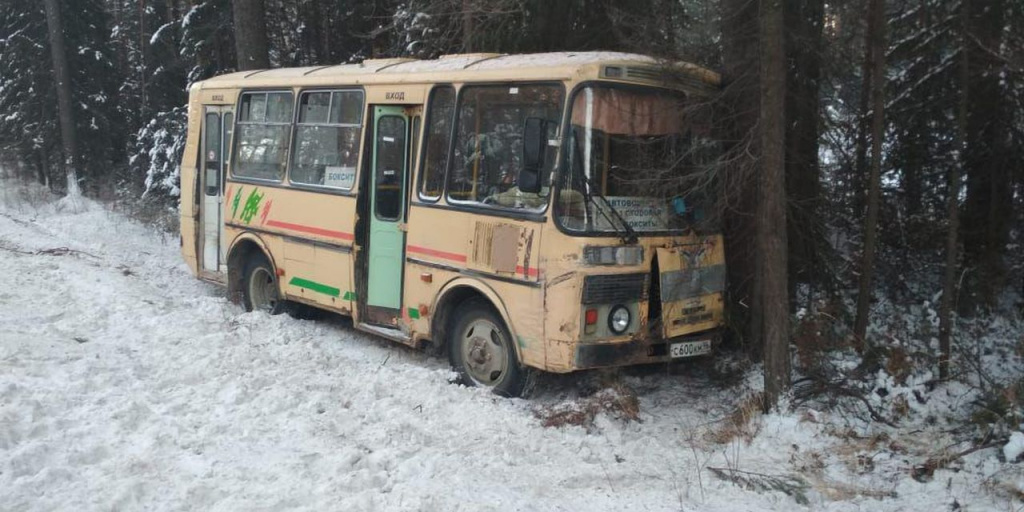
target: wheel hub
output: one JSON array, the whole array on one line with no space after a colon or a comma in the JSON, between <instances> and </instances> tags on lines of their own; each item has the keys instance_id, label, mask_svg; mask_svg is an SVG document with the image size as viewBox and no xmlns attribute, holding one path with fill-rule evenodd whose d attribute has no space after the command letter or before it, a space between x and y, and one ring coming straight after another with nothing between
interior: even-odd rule
<instances>
[{"instance_id":1,"label":"wheel hub","mask_svg":"<svg viewBox=\"0 0 1024 512\"><path fill-rule=\"evenodd\" d=\"M250 282L250 298L253 309L263 310L268 312L273 310L277 301L277 290L275 278L266 268L257 268L252 274Z\"/></svg>"},{"instance_id":2,"label":"wheel hub","mask_svg":"<svg viewBox=\"0 0 1024 512\"><path fill-rule=\"evenodd\" d=\"M470 378L479 385L488 386L495 386L506 371L507 361L505 341L503 336L497 326L487 320L481 319L470 324L462 337L463 343L462 349L465 368Z\"/></svg>"}]
</instances>

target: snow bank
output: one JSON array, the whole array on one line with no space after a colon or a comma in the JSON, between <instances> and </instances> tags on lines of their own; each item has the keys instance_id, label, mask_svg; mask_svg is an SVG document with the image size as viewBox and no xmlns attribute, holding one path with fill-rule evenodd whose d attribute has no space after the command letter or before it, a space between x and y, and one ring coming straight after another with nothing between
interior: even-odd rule
<instances>
[{"instance_id":1,"label":"snow bank","mask_svg":"<svg viewBox=\"0 0 1024 512\"><path fill-rule=\"evenodd\" d=\"M1013 432L1010 437L1007 443L1003 448L1003 452L1006 462L1015 462L1022 453L1024 453L1024 433L1018 432Z\"/></svg>"},{"instance_id":2,"label":"snow bank","mask_svg":"<svg viewBox=\"0 0 1024 512\"><path fill-rule=\"evenodd\" d=\"M826 413L775 415L751 419L747 437L722 437L723 422L747 393L742 375L733 384L714 381L701 362L659 371L633 371L618 379L639 396L639 423L599 414L591 427L544 428L535 410L575 399L582 385L599 387L605 375L546 377L533 401L509 400L450 384L446 362L350 330L337 320L312 322L245 312L225 299L223 291L193 279L180 259L177 236L163 236L92 203L77 211L60 210L44 193L14 193L10 181L0 182L0 327L0 508L7 510L531 510L939 510L969 499L979 508L1007 505L983 490L983 478L1006 469L989 454L974 454L961 469L921 485L905 475L913 457L845 432L841 420ZM709 468L800 478L808 505L780 491L755 491L714 476ZM920 429L908 437L923 445L936 445L938 433Z\"/></svg>"}]
</instances>

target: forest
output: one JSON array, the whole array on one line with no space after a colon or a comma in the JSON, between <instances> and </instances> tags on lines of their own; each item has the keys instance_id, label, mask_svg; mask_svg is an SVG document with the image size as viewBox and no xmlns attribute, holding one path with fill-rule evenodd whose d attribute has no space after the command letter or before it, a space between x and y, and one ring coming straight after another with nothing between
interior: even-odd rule
<instances>
[{"instance_id":1,"label":"forest","mask_svg":"<svg viewBox=\"0 0 1024 512\"><path fill-rule=\"evenodd\" d=\"M951 380L977 388L977 427L968 434L980 447L1017 429L1024 413L1024 377L1015 370L999 374L989 363L992 350L1004 361L1024 355L1024 339L1011 339L1005 348L982 346L994 322L1020 323L1024 302L1024 3L1016 0L634 0L45 0L6 0L0 4L0 165L9 173L60 194L77 194L115 203L145 219L174 218L179 194L178 168L186 134L188 87L198 81L235 70L338 64L385 57L436 58L444 54L484 52L513 53L608 50L646 54L663 60L691 62L721 72L724 86L713 100L713 132L724 148L713 181L727 246L731 348L765 369L766 401L845 403L878 421L896 422L908 407L894 399L879 405L872 395L879 371L899 382L916 381L929 389Z\"/></svg>"}]
</instances>

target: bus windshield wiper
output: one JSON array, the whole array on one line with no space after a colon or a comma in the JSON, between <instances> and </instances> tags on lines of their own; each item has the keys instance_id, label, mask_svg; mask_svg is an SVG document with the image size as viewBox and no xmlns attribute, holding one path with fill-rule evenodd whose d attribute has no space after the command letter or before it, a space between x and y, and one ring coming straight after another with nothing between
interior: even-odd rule
<instances>
[{"instance_id":1,"label":"bus windshield wiper","mask_svg":"<svg viewBox=\"0 0 1024 512\"><path fill-rule=\"evenodd\" d=\"M593 200L594 196L602 201L604 208L599 207L598 210L621 235L621 239L624 244L634 244L638 242L638 236L636 232L618 211L600 191L589 176L583 175L591 191L589 195ZM615 223L610 219L604 211L605 207L612 214L622 227L622 229L615 227Z\"/></svg>"},{"instance_id":2,"label":"bus windshield wiper","mask_svg":"<svg viewBox=\"0 0 1024 512\"><path fill-rule=\"evenodd\" d=\"M620 235L621 240L625 244L634 244L638 242L638 236L636 232L618 211L602 193L592 179L581 170L580 174L585 182L588 191L585 195L596 207L599 212ZM581 150L579 146L579 137L573 136L574 143L573 147L578 157L573 161L580 162ZM611 213L622 227L621 230L616 224L608 215L605 210ZM604 207L599 206L594 199L595 195L603 203Z\"/></svg>"}]
</instances>

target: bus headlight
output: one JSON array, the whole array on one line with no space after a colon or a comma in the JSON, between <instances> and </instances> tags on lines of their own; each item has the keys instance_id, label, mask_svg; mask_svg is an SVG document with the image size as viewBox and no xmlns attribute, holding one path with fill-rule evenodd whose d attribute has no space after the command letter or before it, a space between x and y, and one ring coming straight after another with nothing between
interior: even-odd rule
<instances>
[{"instance_id":1,"label":"bus headlight","mask_svg":"<svg viewBox=\"0 0 1024 512\"><path fill-rule=\"evenodd\" d=\"M643 246L586 246L583 250L583 262L589 265L639 265L643 263L644 259Z\"/></svg>"},{"instance_id":2,"label":"bus headlight","mask_svg":"<svg viewBox=\"0 0 1024 512\"><path fill-rule=\"evenodd\" d=\"M628 328L631 322L631 314L628 308L622 305L617 305L612 308L608 318L608 326L611 331L616 334L623 334Z\"/></svg>"}]
</instances>

